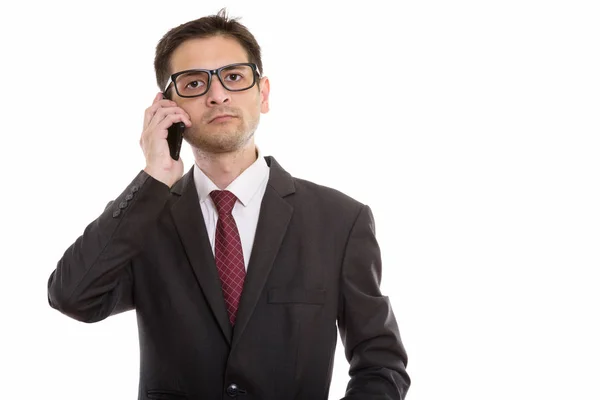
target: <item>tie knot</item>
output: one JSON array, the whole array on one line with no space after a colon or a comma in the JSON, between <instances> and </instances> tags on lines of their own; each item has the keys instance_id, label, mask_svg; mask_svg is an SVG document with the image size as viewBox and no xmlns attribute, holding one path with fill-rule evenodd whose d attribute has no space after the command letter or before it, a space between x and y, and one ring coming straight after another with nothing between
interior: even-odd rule
<instances>
[{"instance_id":1,"label":"tie knot","mask_svg":"<svg viewBox=\"0 0 600 400\"><path fill-rule=\"evenodd\" d=\"M213 190L210 195L217 209L219 215L227 215L231 214L233 208L237 199L237 198L232 192L225 190Z\"/></svg>"}]
</instances>

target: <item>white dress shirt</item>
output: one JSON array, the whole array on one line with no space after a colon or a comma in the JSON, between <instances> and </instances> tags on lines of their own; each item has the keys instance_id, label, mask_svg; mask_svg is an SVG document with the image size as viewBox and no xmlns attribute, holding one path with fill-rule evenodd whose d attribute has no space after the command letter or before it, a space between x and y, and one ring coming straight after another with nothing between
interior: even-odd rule
<instances>
[{"instance_id":1,"label":"white dress shirt","mask_svg":"<svg viewBox=\"0 0 600 400\"><path fill-rule=\"evenodd\" d=\"M255 162L245 170L225 189L233 193L237 198L232 213L239 231L243 252L245 267L247 271L259 216L260 208L268 180L270 170L259 148L257 147L258 156ZM218 213L215 205L209 193L214 190L220 190L195 163L194 170L194 180L198 193L200 204L212 250L214 256L215 250L215 238Z\"/></svg>"}]
</instances>

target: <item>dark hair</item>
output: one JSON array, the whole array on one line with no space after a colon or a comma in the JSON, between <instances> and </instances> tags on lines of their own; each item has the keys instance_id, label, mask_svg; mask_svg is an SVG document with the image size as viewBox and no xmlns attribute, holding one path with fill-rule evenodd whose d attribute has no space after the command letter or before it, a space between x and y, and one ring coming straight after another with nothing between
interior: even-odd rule
<instances>
[{"instance_id":1,"label":"dark hair","mask_svg":"<svg viewBox=\"0 0 600 400\"><path fill-rule=\"evenodd\" d=\"M170 59L172 54L179 45L188 39L199 38L203 38L222 35L230 37L236 40L245 50L248 58L248 62L257 64L259 74L263 73L261 57L261 49L254 37L245 26L236 21L240 18L228 18L225 7L215 15L206 16L186 23L172 29L165 34L157 44L154 64L157 83L161 91L171 75L170 66Z\"/></svg>"}]
</instances>

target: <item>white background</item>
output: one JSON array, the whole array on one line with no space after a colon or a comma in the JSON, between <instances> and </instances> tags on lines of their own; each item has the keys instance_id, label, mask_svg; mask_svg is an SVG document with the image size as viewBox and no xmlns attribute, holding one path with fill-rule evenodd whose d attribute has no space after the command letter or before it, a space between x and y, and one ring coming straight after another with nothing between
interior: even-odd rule
<instances>
[{"instance_id":1,"label":"white background","mask_svg":"<svg viewBox=\"0 0 600 400\"><path fill-rule=\"evenodd\" d=\"M264 71L271 81L271 112L261 118L256 142L293 175L333 187L373 207L383 259L383 293L390 295L409 357L408 371L413 379L409 400L600 399L599 250L600 228L600 122L600 14L594 1L415 1L221 2L211 0L148 2L20 2L0 6L2 172L0 380L3 399L134 399L137 395L139 351L133 311L90 325L71 320L47 306L46 281L65 250L145 165L138 143L144 111L157 91L153 68L154 46L167 29L226 7L255 34L263 50ZM330 398L341 398L347 381L347 365L339 343ZM183 155L186 170L193 164L187 143Z\"/></svg>"}]
</instances>

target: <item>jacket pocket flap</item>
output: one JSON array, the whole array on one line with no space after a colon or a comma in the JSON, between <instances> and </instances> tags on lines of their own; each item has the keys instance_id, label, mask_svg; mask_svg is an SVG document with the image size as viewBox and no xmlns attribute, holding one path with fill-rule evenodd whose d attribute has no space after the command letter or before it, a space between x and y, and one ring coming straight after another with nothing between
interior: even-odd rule
<instances>
[{"instance_id":1,"label":"jacket pocket flap","mask_svg":"<svg viewBox=\"0 0 600 400\"><path fill-rule=\"evenodd\" d=\"M149 399L160 400L183 400L188 398L186 393L181 392L173 390L162 390L157 389L153 390L147 390L147 396Z\"/></svg>"},{"instance_id":2,"label":"jacket pocket flap","mask_svg":"<svg viewBox=\"0 0 600 400\"><path fill-rule=\"evenodd\" d=\"M326 291L324 290L310 290L295 288L288 289L282 288L271 288L268 293L268 303L290 303L313 304L324 304Z\"/></svg>"}]
</instances>

